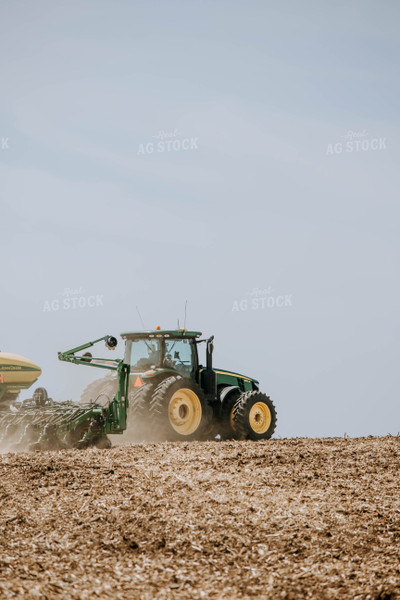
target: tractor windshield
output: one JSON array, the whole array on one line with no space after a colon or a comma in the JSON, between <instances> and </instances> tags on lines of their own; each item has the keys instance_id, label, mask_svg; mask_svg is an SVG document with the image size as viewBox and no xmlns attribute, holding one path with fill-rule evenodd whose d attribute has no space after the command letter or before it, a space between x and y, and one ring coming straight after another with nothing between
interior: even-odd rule
<instances>
[{"instance_id":1,"label":"tractor windshield","mask_svg":"<svg viewBox=\"0 0 400 600\"><path fill-rule=\"evenodd\" d=\"M159 339L149 338L144 339L136 339L132 341L131 368L134 371L144 371L157 368L173 369L185 376L190 377L196 369L197 363L197 355L195 346L192 340L188 339L159 338Z\"/></svg>"},{"instance_id":2,"label":"tractor windshield","mask_svg":"<svg viewBox=\"0 0 400 600\"><path fill-rule=\"evenodd\" d=\"M165 339L165 347L164 364L175 369L183 375L186 376L190 376L195 367L195 354L192 342L188 339L179 339L175 340L171 339Z\"/></svg>"},{"instance_id":3,"label":"tractor windshield","mask_svg":"<svg viewBox=\"0 0 400 600\"><path fill-rule=\"evenodd\" d=\"M146 370L160 366L160 360L161 356L160 347L160 340L138 339L133 341L132 345L131 366L133 369L137 369L141 371Z\"/></svg>"}]
</instances>

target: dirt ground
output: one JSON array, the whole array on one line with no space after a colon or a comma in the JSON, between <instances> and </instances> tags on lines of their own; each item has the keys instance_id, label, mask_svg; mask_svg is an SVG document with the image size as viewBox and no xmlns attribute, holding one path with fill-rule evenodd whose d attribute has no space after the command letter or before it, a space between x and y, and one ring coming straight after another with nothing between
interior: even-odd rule
<instances>
[{"instance_id":1,"label":"dirt ground","mask_svg":"<svg viewBox=\"0 0 400 600\"><path fill-rule=\"evenodd\" d=\"M399 475L400 437L350 439L295 439L260 442L207 442L140 444L103 449L0 455L0 503L0 598L202 599L269 598L338 598L384 600L400 598L400 488Z\"/></svg>"}]
</instances>

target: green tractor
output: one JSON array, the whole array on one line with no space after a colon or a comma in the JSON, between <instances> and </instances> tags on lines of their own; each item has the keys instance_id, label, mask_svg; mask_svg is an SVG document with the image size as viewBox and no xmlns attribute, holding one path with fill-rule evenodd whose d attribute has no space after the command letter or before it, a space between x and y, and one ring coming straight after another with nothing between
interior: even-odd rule
<instances>
[{"instance_id":1,"label":"green tractor","mask_svg":"<svg viewBox=\"0 0 400 600\"><path fill-rule=\"evenodd\" d=\"M121 433L127 428L136 438L175 440L205 439L214 437L258 440L271 438L277 422L275 407L269 397L259 391L258 381L244 375L212 367L213 337L201 340L201 332L181 330L162 330L158 328L153 331L122 333L121 337L125 342L125 351L123 360L110 361L106 359L93 358L90 353L76 354L89 348L95 343L104 339L108 348L113 349L117 344L116 338L108 336L63 353L59 353L60 360L118 371L115 376L107 377L90 384L83 394L83 405L104 406L104 424L114 423L105 428L105 433ZM205 343L205 366L200 363L198 348Z\"/></svg>"},{"instance_id":2,"label":"green tractor","mask_svg":"<svg viewBox=\"0 0 400 600\"><path fill-rule=\"evenodd\" d=\"M269 397L259 391L258 382L252 378L228 371L212 367L213 337L201 339L201 333L183 330L162 330L158 328L153 331L126 333L120 335L125 341L124 359L95 358L87 349L104 340L110 351L117 346L117 338L106 336L59 354L59 360L108 370L111 375L89 385L80 404L69 401L57 402L48 397L45 388L36 388L32 398L21 402L15 400L18 389L30 387L40 373L40 369L21 357L10 356L3 357L0 374L0 401L2 391L4 401L0 403L0 451L45 450L88 447L109 448L112 444L107 435L129 433L136 439L179 440L223 438L249 439L256 440L271 438L276 426L276 411ZM205 343L206 366L199 363L198 348ZM12 397L6 396L7 389L13 391Z\"/></svg>"}]
</instances>

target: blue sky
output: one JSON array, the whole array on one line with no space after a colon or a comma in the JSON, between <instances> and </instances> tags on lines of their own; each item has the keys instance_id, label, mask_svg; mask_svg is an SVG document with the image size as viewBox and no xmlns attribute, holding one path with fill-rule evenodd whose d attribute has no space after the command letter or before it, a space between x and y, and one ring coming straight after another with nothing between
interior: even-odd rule
<instances>
[{"instance_id":1,"label":"blue sky","mask_svg":"<svg viewBox=\"0 0 400 600\"><path fill-rule=\"evenodd\" d=\"M41 382L56 399L76 398L95 372L57 362L56 352L105 334L142 328L134 306L138 305L147 326L174 327L188 299L188 326L215 335L215 359L219 366L255 376L275 401L278 412L277 436L378 435L400 431L398 400L399 316L398 164L399 160L399 5L394 2L206 2L1 2L0 13L0 201L3 221L1 295L2 309L1 350L22 353L43 366ZM96 307L46 311L43 307L69 288L83 297L101 296ZM235 302L251 299L254 290L269 290L265 297L291 296L288 305L234 311ZM170 151L157 152L160 135L171 141ZM343 151L328 152L338 142ZM139 152L153 143L153 153Z\"/></svg>"}]
</instances>

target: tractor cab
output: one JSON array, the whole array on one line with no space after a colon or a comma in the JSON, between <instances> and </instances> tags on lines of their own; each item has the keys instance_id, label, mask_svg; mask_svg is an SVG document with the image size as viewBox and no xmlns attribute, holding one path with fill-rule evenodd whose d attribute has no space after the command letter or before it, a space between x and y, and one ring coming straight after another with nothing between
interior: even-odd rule
<instances>
[{"instance_id":1,"label":"tractor cab","mask_svg":"<svg viewBox=\"0 0 400 600\"><path fill-rule=\"evenodd\" d=\"M195 340L196 335L201 335L196 332L190 332L190 335L184 336L177 331L157 331L134 333L128 333L122 334L122 337L131 342L131 353L130 358L131 372L144 372L162 369L172 369L177 371L184 376L193 377L198 367L197 352Z\"/></svg>"},{"instance_id":2,"label":"tractor cab","mask_svg":"<svg viewBox=\"0 0 400 600\"><path fill-rule=\"evenodd\" d=\"M129 362L131 373L142 373L151 376L153 371L172 370L177 371L183 376L195 379L198 368L197 339L201 336L201 332L190 332L183 330L157 330L126 333L122 333L121 337L126 340L125 362Z\"/></svg>"},{"instance_id":3,"label":"tractor cab","mask_svg":"<svg viewBox=\"0 0 400 600\"><path fill-rule=\"evenodd\" d=\"M122 333L121 337L126 340L125 362L130 363L130 371L132 375L141 373L145 378L152 378L166 371L175 371L183 377L189 377L200 385L207 394L216 396L216 374L212 368L213 336L206 340L200 340L201 332L182 330L157 330L126 333ZM199 364L198 351L197 345L202 341L206 342L206 368Z\"/></svg>"}]
</instances>

